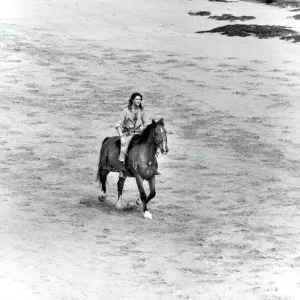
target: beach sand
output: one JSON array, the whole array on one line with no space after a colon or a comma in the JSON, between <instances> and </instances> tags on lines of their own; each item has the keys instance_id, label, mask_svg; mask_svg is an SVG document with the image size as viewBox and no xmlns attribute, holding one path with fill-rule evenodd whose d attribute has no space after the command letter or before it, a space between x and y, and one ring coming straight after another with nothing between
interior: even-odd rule
<instances>
[{"instance_id":1,"label":"beach sand","mask_svg":"<svg viewBox=\"0 0 300 300\"><path fill-rule=\"evenodd\" d=\"M190 15L189 11L209 11L212 15L231 14L257 17L242 24L279 25L288 26L300 32L300 22L289 17L295 14L289 10L250 2L219 3L206 1L159 0L119 1L115 0L31 1L11 0L0 3L1 42L0 67L1 194L0 206L0 299L9 300L145 299L249 300L300 299L300 242L299 177L300 161L299 44L281 40L233 37L216 34L195 34L200 30L207 30L231 23ZM150 202L149 209L153 215L153 221L143 220L141 207L134 205L139 192L133 179L126 180L124 195L125 205L123 210L116 209L116 172L108 177L108 198L103 204L98 201L99 189L95 181L100 147L103 138L116 134L114 125L122 108L126 106L130 94L136 91L142 92L149 119L164 118L168 133L169 155L158 157L161 176L157 177L157 196Z\"/></svg>"}]
</instances>

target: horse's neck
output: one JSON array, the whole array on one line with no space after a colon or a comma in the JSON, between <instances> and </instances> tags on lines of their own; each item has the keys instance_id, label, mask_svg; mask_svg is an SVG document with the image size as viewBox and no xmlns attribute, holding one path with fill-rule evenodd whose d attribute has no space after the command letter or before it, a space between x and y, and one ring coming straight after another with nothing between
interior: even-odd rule
<instances>
[{"instance_id":1,"label":"horse's neck","mask_svg":"<svg viewBox=\"0 0 300 300\"><path fill-rule=\"evenodd\" d=\"M157 152L157 148L155 145L153 138L153 131L151 130L147 139L144 143L140 144L139 147L140 148L137 152L137 155L143 160L149 160L149 161L153 160Z\"/></svg>"}]
</instances>

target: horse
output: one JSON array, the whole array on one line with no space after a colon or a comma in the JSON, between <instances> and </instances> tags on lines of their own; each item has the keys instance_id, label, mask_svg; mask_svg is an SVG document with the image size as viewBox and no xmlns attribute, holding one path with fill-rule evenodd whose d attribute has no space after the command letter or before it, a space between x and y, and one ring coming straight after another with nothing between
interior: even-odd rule
<instances>
[{"instance_id":1,"label":"horse","mask_svg":"<svg viewBox=\"0 0 300 300\"><path fill-rule=\"evenodd\" d=\"M124 184L127 177L135 177L143 207L144 219L152 219L152 214L148 211L147 204L156 196L155 183L155 176L158 166L156 157L159 149L162 154L167 154L169 150L167 142L167 132L164 126L164 121L162 118L157 122L153 119L151 124L147 125L145 129L138 135L134 136L130 143L125 161L125 165L126 177L119 177L117 184L118 193L117 208L122 208L122 196ZM101 186L101 192L99 198L100 203L107 198L107 192L106 185L107 177L110 172L119 172L122 163L118 160L120 149L120 139L117 135L112 137L107 137L103 140L100 152L97 176L97 180ZM148 196L146 195L143 184L144 180L148 181L150 192Z\"/></svg>"}]
</instances>

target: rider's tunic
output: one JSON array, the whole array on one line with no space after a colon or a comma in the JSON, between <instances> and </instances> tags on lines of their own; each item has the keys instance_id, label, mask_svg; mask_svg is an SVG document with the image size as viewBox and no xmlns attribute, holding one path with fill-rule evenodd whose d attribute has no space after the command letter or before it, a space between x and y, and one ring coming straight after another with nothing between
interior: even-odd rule
<instances>
[{"instance_id":1,"label":"rider's tunic","mask_svg":"<svg viewBox=\"0 0 300 300\"><path fill-rule=\"evenodd\" d=\"M124 161L130 142L134 135L134 133L139 132L145 128L147 124L146 118L144 110L142 110L139 108L133 111L128 108L127 108L122 111L120 118L116 124L116 128L120 127L122 128L122 132L123 134L121 138L121 149L120 153L119 158L120 161Z\"/></svg>"}]
</instances>

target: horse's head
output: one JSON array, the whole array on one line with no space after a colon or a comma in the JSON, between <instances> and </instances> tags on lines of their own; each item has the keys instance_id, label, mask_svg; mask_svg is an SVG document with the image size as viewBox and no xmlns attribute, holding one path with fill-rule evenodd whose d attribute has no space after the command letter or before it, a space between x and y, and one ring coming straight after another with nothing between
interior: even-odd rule
<instances>
[{"instance_id":1,"label":"horse's head","mask_svg":"<svg viewBox=\"0 0 300 300\"><path fill-rule=\"evenodd\" d=\"M169 150L167 143L167 132L164 126L164 122L163 119L161 119L157 122L156 123L154 119L152 122L153 128L154 128L153 133L154 140L156 144L156 145L160 150L162 154L167 154Z\"/></svg>"}]
</instances>

